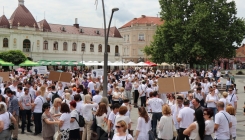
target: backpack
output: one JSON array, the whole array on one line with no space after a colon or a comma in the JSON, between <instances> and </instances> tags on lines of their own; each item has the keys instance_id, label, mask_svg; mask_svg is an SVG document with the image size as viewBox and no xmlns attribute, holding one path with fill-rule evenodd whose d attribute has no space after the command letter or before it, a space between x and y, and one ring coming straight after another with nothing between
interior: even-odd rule
<instances>
[{"instance_id":1,"label":"backpack","mask_svg":"<svg viewBox=\"0 0 245 140\"><path fill-rule=\"evenodd\" d=\"M53 103L55 98L60 98L60 96L59 96L57 91L56 93L50 92L54 95L52 95L52 100L51 101L53 105Z\"/></svg>"},{"instance_id":2,"label":"backpack","mask_svg":"<svg viewBox=\"0 0 245 140\"><path fill-rule=\"evenodd\" d=\"M77 122L79 126L80 127L84 127L85 123L84 117L81 115L79 115L81 114L77 111L79 118L79 119L78 121L75 117L75 119Z\"/></svg>"}]
</instances>

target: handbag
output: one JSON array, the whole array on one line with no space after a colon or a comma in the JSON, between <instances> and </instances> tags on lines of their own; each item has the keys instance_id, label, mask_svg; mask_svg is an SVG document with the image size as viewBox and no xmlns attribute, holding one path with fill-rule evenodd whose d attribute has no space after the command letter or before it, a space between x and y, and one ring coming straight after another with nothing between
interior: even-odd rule
<instances>
[{"instance_id":1,"label":"handbag","mask_svg":"<svg viewBox=\"0 0 245 140\"><path fill-rule=\"evenodd\" d=\"M58 131L54 134L53 139L54 140L61 140L61 133L58 127Z\"/></svg>"},{"instance_id":2,"label":"handbag","mask_svg":"<svg viewBox=\"0 0 245 140\"><path fill-rule=\"evenodd\" d=\"M104 120L101 124L101 129L103 129L107 134L108 132L108 127L106 122Z\"/></svg>"},{"instance_id":3,"label":"handbag","mask_svg":"<svg viewBox=\"0 0 245 140\"><path fill-rule=\"evenodd\" d=\"M178 136L178 134L174 124L173 125L172 129L173 127L173 136L176 137Z\"/></svg>"},{"instance_id":4,"label":"handbag","mask_svg":"<svg viewBox=\"0 0 245 140\"><path fill-rule=\"evenodd\" d=\"M154 134L152 130L149 130L148 132L149 136L149 140L155 140L156 139Z\"/></svg>"},{"instance_id":5,"label":"handbag","mask_svg":"<svg viewBox=\"0 0 245 140\"><path fill-rule=\"evenodd\" d=\"M14 130L15 129L14 125L15 124L11 122L10 113L8 111L10 122L8 130Z\"/></svg>"}]
</instances>

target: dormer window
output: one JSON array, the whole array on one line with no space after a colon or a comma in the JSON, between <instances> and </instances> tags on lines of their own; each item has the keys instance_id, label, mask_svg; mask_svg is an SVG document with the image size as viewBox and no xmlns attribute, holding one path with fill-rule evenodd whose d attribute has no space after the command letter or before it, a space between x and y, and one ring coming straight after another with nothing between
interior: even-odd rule
<instances>
[{"instance_id":1,"label":"dormer window","mask_svg":"<svg viewBox=\"0 0 245 140\"><path fill-rule=\"evenodd\" d=\"M100 32L98 29L96 32L99 36Z\"/></svg>"},{"instance_id":2,"label":"dormer window","mask_svg":"<svg viewBox=\"0 0 245 140\"><path fill-rule=\"evenodd\" d=\"M84 29L80 29L80 33L84 33L83 30Z\"/></svg>"},{"instance_id":3,"label":"dormer window","mask_svg":"<svg viewBox=\"0 0 245 140\"><path fill-rule=\"evenodd\" d=\"M66 31L65 27L61 27L61 29L60 27L61 31L65 31L64 32Z\"/></svg>"}]
</instances>

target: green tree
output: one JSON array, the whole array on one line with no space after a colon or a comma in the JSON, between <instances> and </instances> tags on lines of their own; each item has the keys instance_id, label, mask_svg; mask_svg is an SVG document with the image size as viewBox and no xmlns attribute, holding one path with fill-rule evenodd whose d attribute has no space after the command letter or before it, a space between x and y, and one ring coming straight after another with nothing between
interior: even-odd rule
<instances>
[{"instance_id":1,"label":"green tree","mask_svg":"<svg viewBox=\"0 0 245 140\"><path fill-rule=\"evenodd\" d=\"M24 55L22 51L18 50L11 50L9 51L1 52L0 55L0 59L5 60L3 61L11 62L16 65L18 65L23 62L27 59L25 55Z\"/></svg>"},{"instance_id":2,"label":"green tree","mask_svg":"<svg viewBox=\"0 0 245 140\"><path fill-rule=\"evenodd\" d=\"M154 36L154 40L150 46L146 46L144 50L146 54L151 56L152 61L158 63L166 62L171 63L183 63L190 64L192 68L193 64L211 64L215 60L222 58L231 58L235 56L235 50L241 43L245 37L245 23L243 19L235 17L237 13L235 1L227 2L227 0L159 0L160 5L161 9L160 15L162 20L164 20L164 24L158 27Z\"/></svg>"}]
</instances>

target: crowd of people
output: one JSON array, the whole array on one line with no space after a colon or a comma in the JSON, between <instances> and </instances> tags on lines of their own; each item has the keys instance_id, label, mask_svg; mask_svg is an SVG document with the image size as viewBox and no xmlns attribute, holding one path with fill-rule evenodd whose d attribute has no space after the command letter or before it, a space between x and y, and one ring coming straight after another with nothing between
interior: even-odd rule
<instances>
[{"instance_id":1,"label":"crowd of people","mask_svg":"<svg viewBox=\"0 0 245 140\"><path fill-rule=\"evenodd\" d=\"M21 129L21 134L28 133L32 133L36 135L42 134L43 140L52 140L56 134L63 140L88 140L92 139L105 140L150 140L154 139L165 140L171 139L176 140L211 140L215 139L220 140L236 139L236 119L237 101L236 86L234 76L227 75L221 76L220 70L215 68L213 70L205 71L186 70L180 72L172 70L153 70L142 68L137 70L131 68L113 71L108 74L108 88L107 97L103 97L103 77L94 77L90 72L72 72L71 82L52 81L48 80L48 74L37 74L33 75L23 72L10 72L10 81L5 81L1 83L0 108L0 140L18 140L18 129ZM182 76L190 76L190 91L185 91L177 93L158 93L159 86L168 86L166 85L158 85L158 78L173 77L179 77ZM132 130L131 112L133 107L138 109L139 119L138 117L136 129ZM220 93L216 87L226 85L226 92ZM33 131L31 126L35 126Z\"/></svg>"}]
</instances>

